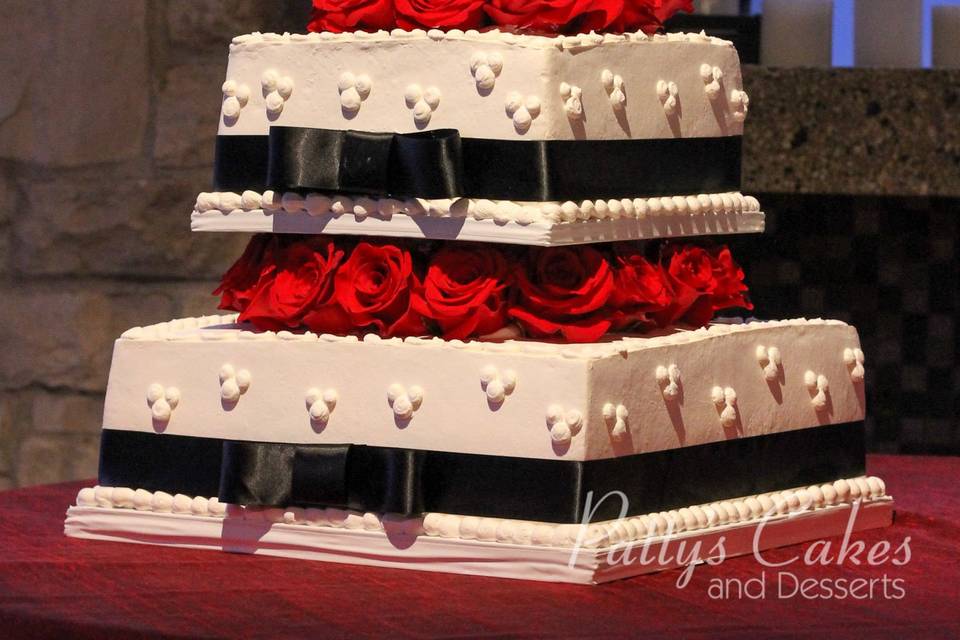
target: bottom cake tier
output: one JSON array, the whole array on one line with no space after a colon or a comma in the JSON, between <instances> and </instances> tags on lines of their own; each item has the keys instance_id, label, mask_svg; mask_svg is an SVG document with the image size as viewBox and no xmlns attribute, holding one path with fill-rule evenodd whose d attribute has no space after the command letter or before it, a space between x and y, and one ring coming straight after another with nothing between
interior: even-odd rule
<instances>
[{"instance_id":1,"label":"bottom cake tier","mask_svg":"<svg viewBox=\"0 0 960 640\"><path fill-rule=\"evenodd\" d=\"M772 548L889 525L893 516L893 503L879 477L860 477L816 485L594 523L558 524L433 513L415 517L334 509L245 507L222 503L217 499L101 486L80 490L76 505L67 509L65 535L77 538L215 550L362 565L556 582L595 584L698 563L717 564L727 558Z\"/></svg>"}]
</instances>

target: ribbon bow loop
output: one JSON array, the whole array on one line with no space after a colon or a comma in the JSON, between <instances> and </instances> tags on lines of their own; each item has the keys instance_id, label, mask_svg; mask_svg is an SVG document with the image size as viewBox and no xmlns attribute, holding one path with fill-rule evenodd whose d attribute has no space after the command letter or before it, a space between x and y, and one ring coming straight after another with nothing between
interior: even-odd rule
<instances>
[{"instance_id":1,"label":"ribbon bow loop","mask_svg":"<svg viewBox=\"0 0 960 640\"><path fill-rule=\"evenodd\" d=\"M269 137L267 184L276 191L319 191L380 196L403 196L429 198L456 198L463 192L461 177L463 173L460 137L456 130L446 129L406 134L283 127L271 127Z\"/></svg>"},{"instance_id":2,"label":"ribbon bow loop","mask_svg":"<svg viewBox=\"0 0 960 640\"><path fill-rule=\"evenodd\" d=\"M236 504L274 506L331 507L415 515L423 510L420 467L421 463L416 451L368 447L361 445L304 445L225 441L223 447L219 492L220 501Z\"/></svg>"}]
</instances>

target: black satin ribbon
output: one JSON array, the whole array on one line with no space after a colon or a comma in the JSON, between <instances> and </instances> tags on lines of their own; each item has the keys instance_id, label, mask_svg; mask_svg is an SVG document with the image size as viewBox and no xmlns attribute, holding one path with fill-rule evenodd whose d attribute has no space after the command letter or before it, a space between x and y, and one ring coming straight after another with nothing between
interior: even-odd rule
<instances>
[{"instance_id":1,"label":"black satin ribbon","mask_svg":"<svg viewBox=\"0 0 960 640\"><path fill-rule=\"evenodd\" d=\"M611 491L622 491L629 498L629 516L862 475L865 471L864 428L861 421L730 440L651 453L591 461L548 460L349 445L300 445L235 441L107 429L102 432L99 480L101 485L132 487L190 495L217 496L224 502L249 505L337 507L367 511L412 514L436 512L563 523L581 522L589 491L595 502ZM618 517L621 501L611 498L601 503L592 520Z\"/></svg>"},{"instance_id":2,"label":"black satin ribbon","mask_svg":"<svg viewBox=\"0 0 960 640\"><path fill-rule=\"evenodd\" d=\"M527 201L558 201L719 192L739 190L741 179L741 136L615 140L549 140L529 141L461 138L457 130L445 129L406 134L273 126L267 136L219 135L216 142L214 189L221 191L263 190L342 193L386 197L454 198L463 197Z\"/></svg>"}]
</instances>

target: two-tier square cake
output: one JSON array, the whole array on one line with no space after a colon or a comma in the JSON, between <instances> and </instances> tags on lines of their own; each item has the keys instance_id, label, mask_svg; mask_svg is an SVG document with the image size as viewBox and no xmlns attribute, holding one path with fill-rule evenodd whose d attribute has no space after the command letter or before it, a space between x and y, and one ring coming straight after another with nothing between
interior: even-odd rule
<instances>
[{"instance_id":1,"label":"two-tier square cake","mask_svg":"<svg viewBox=\"0 0 960 640\"><path fill-rule=\"evenodd\" d=\"M835 320L755 321L743 273L721 237L763 231L764 217L757 199L740 194L741 134L750 107L732 44L703 34L664 34L658 27L670 3L629 1L619 9L589 10L590 3L515 3L492 0L454 0L446 11L427 11L405 0L345 4L317 0L310 34L252 34L234 38L223 86L213 190L199 194L191 217L194 231L255 233L217 291L224 314L131 328L115 344L104 413L99 484L81 491L64 527L74 537L227 550L371 565L569 582L600 582L689 563L666 549L678 541L701 542L710 559L886 524L893 514L882 480L864 475L864 358L855 329ZM623 551L647 548L647 561L627 561Z\"/></svg>"}]
</instances>

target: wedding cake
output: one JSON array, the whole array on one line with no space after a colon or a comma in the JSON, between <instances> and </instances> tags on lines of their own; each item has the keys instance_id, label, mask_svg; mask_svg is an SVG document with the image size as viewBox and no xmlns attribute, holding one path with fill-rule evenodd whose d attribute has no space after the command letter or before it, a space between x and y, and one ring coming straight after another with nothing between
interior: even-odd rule
<instances>
[{"instance_id":1,"label":"wedding cake","mask_svg":"<svg viewBox=\"0 0 960 640\"><path fill-rule=\"evenodd\" d=\"M231 43L219 117L213 189L199 194L190 220L193 231L255 234L216 292L226 314L182 319L127 330L115 343L104 412L98 486L82 489L64 524L67 536L246 552L348 563L558 581L598 582L889 523L893 506L880 479L864 475L864 355L855 328L834 319L755 320L743 274L722 236L764 231L759 201L740 192L741 136L750 105L733 45L705 34L664 34L660 26L672 3L361 0L357 2L316 1L309 34L243 34ZM691 560L667 552L676 541L702 542L705 553ZM661 551L649 562L627 562L619 552L634 546Z\"/></svg>"}]
</instances>

